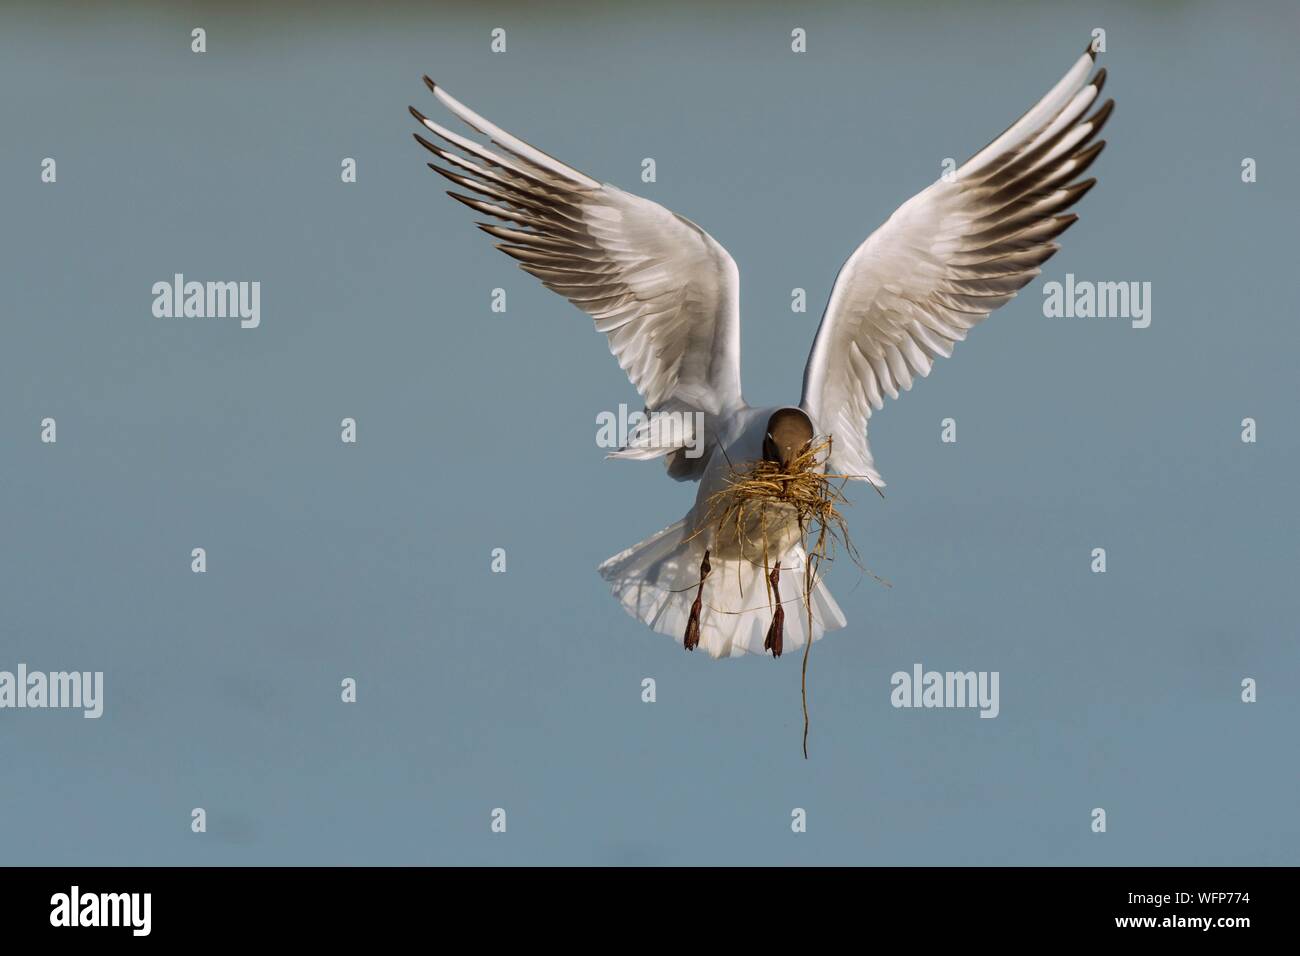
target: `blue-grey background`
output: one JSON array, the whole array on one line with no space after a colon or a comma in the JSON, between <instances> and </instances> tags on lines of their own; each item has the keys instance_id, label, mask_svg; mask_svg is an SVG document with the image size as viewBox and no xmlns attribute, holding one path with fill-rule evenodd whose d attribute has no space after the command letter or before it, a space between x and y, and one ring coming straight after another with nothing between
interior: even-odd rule
<instances>
[{"instance_id":1,"label":"blue-grey background","mask_svg":"<svg viewBox=\"0 0 1300 956\"><path fill-rule=\"evenodd\" d=\"M0 711L0 862L33 864L476 863L1298 864L1297 794L1297 332L1295 292L1297 9L1281 4L624 4L337 6L8 5L0 16L0 252L4 281L0 363L0 668L104 670L107 713ZM1098 26L1107 29L1108 94L1118 99L1095 189L1044 275L870 425L888 499L856 488L851 529L871 568L894 583L889 591L841 566L829 579L851 623L811 653L812 760L800 758L799 657L712 662L644 629L609 598L594 565L682 515L695 493L652 465L604 461L594 416L637 398L586 318L496 253L424 165L406 105L438 115L421 72L540 148L699 221L741 266L745 394L756 404L796 401L806 352L837 267L899 203L998 134L1065 71ZM1001 716L891 709L889 675L912 667L1001 671ZM261 280L263 324L152 318L150 286L178 271L195 280ZM1153 282L1153 323L1042 317L1042 283L1069 272L1084 280ZM358 445L339 442L343 416L359 420ZM958 419L958 444L939 443L940 419ZM1089 573L1091 548L1108 549L1109 573ZM42 417L58 419L57 445L38 442ZM358 678L359 703L340 703L342 677ZM340 183L341 158L358 159L359 183ZM790 313L793 287L809 289L809 313ZM190 808L208 811L209 833L190 833ZM488 572L493 547L508 549L508 573ZM1258 444L1239 441L1244 416L1259 420ZM508 53L489 52L489 30L507 29ZM190 573L190 550L207 548L209 572ZM1245 676L1259 680L1259 703L1239 702ZM808 30L809 52L790 53L791 28ZM39 182L43 157L58 160L58 184ZM508 810L508 833L490 833L491 808ZM208 30L208 53L190 53L192 27ZM488 311L494 286L508 290L509 312ZM807 809L808 833L791 833L791 808ZM1240 182L1244 156L1258 160L1259 182ZM1089 831L1096 806L1108 810L1109 833ZM658 183L639 182L645 156L657 159ZM657 680L658 703L641 702L642 678Z\"/></svg>"}]
</instances>

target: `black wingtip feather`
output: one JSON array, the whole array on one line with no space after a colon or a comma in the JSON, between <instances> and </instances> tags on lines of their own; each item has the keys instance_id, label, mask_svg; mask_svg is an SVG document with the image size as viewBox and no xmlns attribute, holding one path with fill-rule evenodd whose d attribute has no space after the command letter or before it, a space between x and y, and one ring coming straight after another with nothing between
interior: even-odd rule
<instances>
[{"instance_id":1,"label":"black wingtip feather","mask_svg":"<svg viewBox=\"0 0 1300 956\"><path fill-rule=\"evenodd\" d=\"M1054 216L1051 220L1051 226L1041 235L1041 241L1046 245L1054 248L1044 257L1043 262L1060 249L1059 244L1052 241L1059 237L1068 229L1078 221L1079 217L1076 213L1070 213Z\"/></svg>"},{"instance_id":2,"label":"black wingtip feather","mask_svg":"<svg viewBox=\"0 0 1300 956\"><path fill-rule=\"evenodd\" d=\"M422 76L423 81L431 92L436 91L437 87L436 83L427 75Z\"/></svg>"},{"instance_id":3,"label":"black wingtip feather","mask_svg":"<svg viewBox=\"0 0 1300 956\"><path fill-rule=\"evenodd\" d=\"M1086 164L1091 162L1105 147L1108 141L1104 140L1098 140L1075 153L1071 158L1074 161L1081 164ZM1082 173L1083 165L1081 165L1077 172Z\"/></svg>"},{"instance_id":4,"label":"black wingtip feather","mask_svg":"<svg viewBox=\"0 0 1300 956\"><path fill-rule=\"evenodd\" d=\"M1094 134L1102 128L1109 118L1114 109L1115 103L1113 98L1104 102L1093 115L1086 120L1087 123L1092 124Z\"/></svg>"},{"instance_id":5,"label":"black wingtip feather","mask_svg":"<svg viewBox=\"0 0 1300 956\"><path fill-rule=\"evenodd\" d=\"M477 201L472 198L456 192L448 190L447 195L472 209L479 211L476 205ZM438 169L433 164L429 164L431 168Z\"/></svg>"},{"instance_id":6,"label":"black wingtip feather","mask_svg":"<svg viewBox=\"0 0 1300 956\"><path fill-rule=\"evenodd\" d=\"M471 183L467 179L431 162L426 164L430 169L452 182L465 188L473 188Z\"/></svg>"},{"instance_id":7,"label":"black wingtip feather","mask_svg":"<svg viewBox=\"0 0 1300 956\"><path fill-rule=\"evenodd\" d=\"M1098 181L1096 177L1091 178L1081 181L1067 188L1066 191L1069 197L1069 205L1076 203L1094 187Z\"/></svg>"},{"instance_id":8,"label":"black wingtip feather","mask_svg":"<svg viewBox=\"0 0 1300 956\"><path fill-rule=\"evenodd\" d=\"M1072 175L1080 175L1089 168L1106 145L1106 140L1100 140L1080 150L1069 158L1077 164Z\"/></svg>"}]
</instances>

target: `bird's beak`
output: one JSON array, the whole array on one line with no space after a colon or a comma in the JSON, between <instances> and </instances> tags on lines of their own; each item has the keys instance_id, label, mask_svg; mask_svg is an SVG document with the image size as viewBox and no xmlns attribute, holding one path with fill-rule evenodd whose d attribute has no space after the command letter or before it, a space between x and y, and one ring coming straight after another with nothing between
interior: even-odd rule
<instances>
[{"instance_id":1,"label":"bird's beak","mask_svg":"<svg viewBox=\"0 0 1300 956\"><path fill-rule=\"evenodd\" d=\"M784 470L788 471L796 455L787 455L777 444L769 432L764 439L763 448L764 457L767 461L778 464Z\"/></svg>"},{"instance_id":2,"label":"bird's beak","mask_svg":"<svg viewBox=\"0 0 1300 956\"><path fill-rule=\"evenodd\" d=\"M763 442L763 453L764 459L770 462L779 464L783 468L787 467L786 463L783 459L777 446L775 441L769 431L766 435Z\"/></svg>"}]
</instances>

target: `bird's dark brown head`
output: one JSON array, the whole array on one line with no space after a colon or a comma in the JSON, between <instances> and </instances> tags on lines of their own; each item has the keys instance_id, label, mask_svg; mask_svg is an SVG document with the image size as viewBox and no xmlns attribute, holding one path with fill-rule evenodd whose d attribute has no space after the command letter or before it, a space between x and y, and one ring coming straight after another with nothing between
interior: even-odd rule
<instances>
[{"instance_id":1,"label":"bird's dark brown head","mask_svg":"<svg viewBox=\"0 0 1300 956\"><path fill-rule=\"evenodd\" d=\"M763 453L765 460L779 464L784 469L788 469L792 461L807 450L814 437L814 431L810 420L803 410L796 408L783 408L774 413L769 419L763 445Z\"/></svg>"}]
</instances>

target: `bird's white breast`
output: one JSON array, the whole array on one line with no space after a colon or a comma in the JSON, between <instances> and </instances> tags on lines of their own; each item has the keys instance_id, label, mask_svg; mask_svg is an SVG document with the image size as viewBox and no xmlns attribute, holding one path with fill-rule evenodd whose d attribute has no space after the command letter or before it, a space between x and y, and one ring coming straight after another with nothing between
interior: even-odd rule
<instances>
[{"instance_id":1,"label":"bird's white breast","mask_svg":"<svg viewBox=\"0 0 1300 956\"><path fill-rule=\"evenodd\" d=\"M743 472L763 457L763 442L768 421L778 407L758 409L748 408L740 410L719 429L720 443L726 454L713 453L701 479L695 505L688 517L691 533L703 536L713 558L724 560L748 559L762 565L764 560L763 543L767 545L767 559L773 563L779 561L801 539L793 507L769 504L761 509L748 509L738 526L733 513L729 515L729 500L725 494L735 471Z\"/></svg>"}]
</instances>

